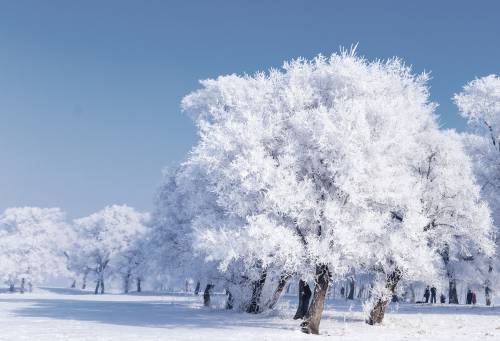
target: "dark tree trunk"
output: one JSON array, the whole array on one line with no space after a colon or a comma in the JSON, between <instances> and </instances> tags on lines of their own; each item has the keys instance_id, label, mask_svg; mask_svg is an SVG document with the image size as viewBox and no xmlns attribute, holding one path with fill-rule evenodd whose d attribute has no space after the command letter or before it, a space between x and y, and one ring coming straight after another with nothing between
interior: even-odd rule
<instances>
[{"instance_id":1,"label":"dark tree trunk","mask_svg":"<svg viewBox=\"0 0 500 341\"><path fill-rule=\"evenodd\" d=\"M488 286L486 286L485 289L485 302L487 306L491 306L492 299L491 294L491 288Z\"/></svg>"},{"instance_id":2,"label":"dark tree trunk","mask_svg":"<svg viewBox=\"0 0 500 341\"><path fill-rule=\"evenodd\" d=\"M485 302L487 306L491 306L492 299L491 286L490 288L491 282L489 278L488 278L485 283ZM491 274L493 270L492 266L490 264L488 271L489 274Z\"/></svg>"},{"instance_id":3,"label":"dark tree trunk","mask_svg":"<svg viewBox=\"0 0 500 341\"><path fill-rule=\"evenodd\" d=\"M76 288L76 280L73 280L72 285L71 283L71 288Z\"/></svg>"},{"instance_id":4,"label":"dark tree trunk","mask_svg":"<svg viewBox=\"0 0 500 341\"><path fill-rule=\"evenodd\" d=\"M124 277L124 292L125 294L129 293L130 283L130 276L131 278L130 270Z\"/></svg>"},{"instance_id":5,"label":"dark tree trunk","mask_svg":"<svg viewBox=\"0 0 500 341\"><path fill-rule=\"evenodd\" d=\"M85 290L86 289L87 281L88 271L85 271L82 282L82 290Z\"/></svg>"},{"instance_id":6,"label":"dark tree trunk","mask_svg":"<svg viewBox=\"0 0 500 341\"><path fill-rule=\"evenodd\" d=\"M306 315L309 307L309 303L312 293L308 284L308 283L302 280L299 280L299 302L297 310L295 316L292 318L297 319L303 319Z\"/></svg>"},{"instance_id":7,"label":"dark tree trunk","mask_svg":"<svg viewBox=\"0 0 500 341\"><path fill-rule=\"evenodd\" d=\"M9 287L9 292L13 293L15 291L15 287L14 284L10 284Z\"/></svg>"},{"instance_id":8,"label":"dark tree trunk","mask_svg":"<svg viewBox=\"0 0 500 341\"><path fill-rule=\"evenodd\" d=\"M141 293L140 292L142 291L141 284L141 279L139 278L137 278L137 283L136 281L137 285L137 292Z\"/></svg>"},{"instance_id":9,"label":"dark tree trunk","mask_svg":"<svg viewBox=\"0 0 500 341\"><path fill-rule=\"evenodd\" d=\"M198 295L200 290L200 281L197 281L197 282L194 293L196 295Z\"/></svg>"},{"instance_id":10,"label":"dark tree trunk","mask_svg":"<svg viewBox=\"0 0 500 341\"><path fill-rule=\"evenodd\" d=\"M260 279L254 282L253 284L251 301L247 309L247 313L253 313L257 314L257 313L261 312L260 301L261 296L267 275L267 270L263 270Z\"/></svg>"},{"instance_id":11,"label":"dark tree trunk","mask_svg":"<svg viewBox=\"0 0 500 341\"><path fill-rule=\"evenodd\" d=\"M449 282L449 304L459 304L458 296L457 292L456 281L455 279L450 279Z\"/></svg>"},{"instance_id":12,"label":"dark tree trunk","mask_svg":"<svg viewBox=\"0 0 500 341\"><path fill-rule=\"evenodd\" d=\"M20 292L22 295L25 291L25 278L22 278L20 288Z\"/></svg>"},{"instance_id":13,"label":"dark tree trunk","mask_svg":"<svg viewBox=\"0 0 500 341\"><path fill-rule=\"evenodd\" d=\"M105 290L104 284L104 280L105 279L101 278L100 283L100 294L104 294Z\"/></svg>"},{"instance_id":14,"label":"dark tree trunk","mask_svg":"<svg viewBox=\"0 0 500 341\"><path fill-rule=\"evenodd\" d=\"M319 334L319 327L324 307L324 304L328 288L329 283L330 275L327 265L316 265L316 273L314 293L312 301L309 307L306 319L301 325L303 332L309 334Z\"/></svg>"},{"instance_id":15,"label":"dark tree trunk","mask_svg":"<svg viewBox=\"0 0 500 341\"><path fill-rule=\"evenodd\" d=\"M354 277L350 277L348 280L349 291L348 294L347 299L352 300L354 299L355 283Z\"/></svg>"},{"instance_id":16,"label":"dark tree trunk","mask_svg":"<svg viewBox=\"0 0 500 341\"><path fill-rule=\"evenodd\" d=\"M376 299L375 304L370 312L368 319L366 321L367 324L372 325L378 324L382 322L385 314L385 311L390 299L389 297L380 297ZM386 276L386 282L385 286L394 296L395 290L399 281L401 280L402 275L401 270L397 269Z\"/></svg>"},{"instance_id":17,"label":"dark tree trunk","mask_svg":"<svg viewBox=\"0 0 500 341\"><path fill-rule=\"evenodd\" d=\"M234 303L234 299L229 289L226 289L226 293L227 297L226 306L225 308L228 310L229 310L233 309Z\"/></svg>"},{"instance_id":18,"label":"dark tree trunk","mask_svg":"<svg viewBox=\"0 0 500 341\"><path fill-rule=\"evenodd\" d=\"M280 279L277 287L273 294L272 298L270 299L266 305L268 309L273 309L276 305L283 292L290 277L290 275L288 274L281 274Z\"/></svg>"},{"instance_id":19,"label":"dark tree trunk","mask_svg":"<svg viewBox=\"0 0 500 341\"><path fill-rule=\"evenodd\" d=\"M97 295L99 290L100 280L98 279L96 283L96 285L94 293L95 294Z\"/></svg>"},{"instance_id":20,"label":"dark tree trunk","mask_svg":"<svg viewBox=\"0 0 500 341\"><path fill-rule=\"evenodd\" d=\"M209 307L210 305L210 292L213 287L213 285L211 284L207 284L204 291L203 297L204 301L204 305L205 307Z\"/></svg>"}]
</instances>

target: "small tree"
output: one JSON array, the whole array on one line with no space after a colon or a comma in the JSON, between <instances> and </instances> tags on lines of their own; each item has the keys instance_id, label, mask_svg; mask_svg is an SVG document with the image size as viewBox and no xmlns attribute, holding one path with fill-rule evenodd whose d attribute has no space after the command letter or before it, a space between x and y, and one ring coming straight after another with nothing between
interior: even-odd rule
<instances>
[{"instance_id":1,"label":"small tree","mask_svg":"<svg viewBox=\"0 0 500 341\"><path fill-rule=\"evenodd\" d=\"M125 205L122 206L116 205L106 207L102 210L87 217L78 219L74 221L75 228L78 232L81 239L82 253L91 261L92 267L96 277L96 284L95 293L99 293L103 294L105 290L105 279L110 275L115 264L119 262L120 256L129 251L135 241L143 236L146 230L146 225L149 218L148 214L138 212L134 209Z\"/></svg>"},{"instance_id":2,"label":"small tree","mask_svg":"<svg viewBox=\"0 0 500 341\"><path fill-rule=\"evenodd\" d=\"M66 259L64 252L68 244L68 226L65 220L65 214L58 208L19 207L6 209L0 216L0 248L2 256L2 261L0 267L0 274L10 286L12 292L16 284L20 284L20 291L24 292L27 284L31 289L32 284L52 275L68 274L66 266Z\"/></svg>"}]
</instances>

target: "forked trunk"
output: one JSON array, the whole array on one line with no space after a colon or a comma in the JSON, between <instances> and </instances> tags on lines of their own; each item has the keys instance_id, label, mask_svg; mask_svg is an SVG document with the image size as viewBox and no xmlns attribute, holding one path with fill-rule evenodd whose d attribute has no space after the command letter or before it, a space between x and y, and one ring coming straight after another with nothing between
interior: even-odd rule
<instances>
[{"instance_id":1,"label":"forked trunk","mask_svg":"<svg viewBox=\"0 0 500 341\"><path fill-rule=\"evenodd\" d=\"M449 282L449 304L459 304L457 289L456 284L456 280L454 279L450 279Z\"/></svg>"},{"instance_id":2,"label":"forked trunk","mask_svg":"<svg viewBox=\"0 0 500 341\"><path fill-rule=\"evenodd\" d=\"M302 280L299 280L299 302L297 310L295 316L292 318L297 319L303 319L306 315L309 307L309 303L312 293L308 284L308 283Z\"/></svg>"},{"instance_id":3,"label":"forked trunk","mask_svg":"<svg viewBox=\"0 0 500 341\"><path fill-rule=\"evenodd\" d=\"M324 308L324 304L328 288L330 275L327 265L316 265L316 273L314 293L312 301L309 307L306 319L301 325L303 332L309 334L319 334L319 327L323 310Z\"/></svg>"},{"instance_id":4,"label":"forked trunk","mask_svg":"<svg viewBox=\"0 0 500 341\"><path fill-rule=\"evenodd\" d=\"M282 274L278 283L278 285L276 289L273 294L272 298L270 299L266 305L268 309L273 309L276 305L284 290L288 281L291 276L288 274Z\"/></svg>"},{"instance_id":5,"label":"forked trunk","mask_svg":"<svg viewBox=\"0 0 500 341\"><path fill-rule=\"evenodd\" d=\"M249 305L247 309L247 313L253 313L257 314L257 313L261 312L260 301L261 296L267 275L267 270L263 270L259 279L253 283L252 294L251 300Z\"/></svg>"},{"instance_id":6,"label":"forked trunk","mask_svg":"<svg viewBox=\"0 0 500 341\"><path fill-rule=\"evenodd\" d=\"M379 324L382 322L385 315L385 311L387 306L395 293L395 290L399 281L401 280L402 274L400 270L396 268L393 272L386 276L386 280L385 287L391 294L391 296L384 295L383 297L373 298L376 300L374 305L372 308L366 321L367 324L372 325Z\"/></svg>"}]
</instances>

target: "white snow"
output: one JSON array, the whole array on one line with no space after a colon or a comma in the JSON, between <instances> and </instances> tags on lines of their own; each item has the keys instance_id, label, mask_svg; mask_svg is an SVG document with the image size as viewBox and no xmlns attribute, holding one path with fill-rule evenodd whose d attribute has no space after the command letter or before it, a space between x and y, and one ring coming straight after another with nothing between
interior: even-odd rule
<instances>
[{"instance_id":1,"label":"white snow","mask_svg":"<svg viewBox=\"0 0 500 341\"><path fill-rule=\"evenodd\" d=\"M205 341L216 340L316 340L328 336L328 340L391 340L500 340L500 307L468 306L391 304L383 325L373 327L363 323L360 303L342 300L328 301L321 325L321 336L305 335L298 328L299 322L292 320L297 296L287 296L282 299L278 311L261 315L229 312L217 307L220 298L214 297L215 308L202 308L201 297L185 294L97 295L70 289L45 288L24 294L0 294L0 341L31 340L41 341L110 340L130 341L145 340L201 340Z\"/></svg>"}]
</instances>

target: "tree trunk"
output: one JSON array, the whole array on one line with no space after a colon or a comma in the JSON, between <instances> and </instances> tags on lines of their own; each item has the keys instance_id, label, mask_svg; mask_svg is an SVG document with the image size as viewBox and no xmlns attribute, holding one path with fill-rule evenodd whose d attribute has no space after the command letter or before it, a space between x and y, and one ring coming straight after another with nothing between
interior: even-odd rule
<instances>
[{"instance_id":1,"label":"tree trunk","mask_svg":"<svg viewBox=\"0 0 500 341\"><path fill-rule=\"evenodd\" d=\"M22 295L25 291L25 278L22 278L20 288L20 292Z\"/></svg>"},{"instance_id":2,"label":"tree trunk","mask_svg":"<svg viewBox=\"0 0 500 341\"><path fill-rule=\"evenodd\" d=\"M449 304L459 304L457 289L456 284L456 280L454 279L450 279L449 282Z\"/></svg>"},{"instance_id":3,"label":"tree trunk","mask_svg":"<svg viewBox=\"0 0 500 341\"><path fill-rule=\"evenodd\" d=\"M385 310L389 302L392 297L384 297L386 296L382 297L376 298L375 297L376 301L371 311L370 311L368 319L366 321L367 324L372 325L378 324L382 322L385 314ZM386 278L385 288L388 289L392 296L395 294L395 290L399 281L401 280L402 274L400 270L396 268L393 272L389 274Z\"/></svg>"},{"instance_id":4,"label":"tree trunk","mask_svg":"<svg viewBox=\"0 0 500 341\"><path fill-rule=\"evenodd\" d=\"M130 279L131 275L129 270L126 275L124 277L124 293L127 294L129 293L130 283Z\"/></svg>"},{"instance_id":5,"label":"tree trunk","mask_svg":"<svg viewBox=\"0 0 500 341\"><path fill-rule=\"evenodd\" d=\"M72 285L71 283L71 288L76 288L76 280L73 280Z\"/></svg>"},{"instance_id":6,"label":"tree trunk","mask_svg":"<svg viewBox=\"0 0 500 341\"><path fill-rule=\"evenodd\" d=\"M100 282L99 278L96 283L96 285L94 293L95 294L97 295L98 293Z\"/></svg>"},{"instance_id":7,"label":"tree trunk","mask_svg":"<svg viewBox=\"0 0 500 341\"><path fill-rule=\"evenodd\" d=\"M488 286L486 286L485 289L485 302L487 306L491 306L492 298L491 292L491 288Z\"/></svg>"},{"instance_id":8,"label":"tree trunk","mask_svg":"<svg viewBox=\"0 0 500 341\"><path fill-rule=\"evenodd\" d=\"M270 299L266 305L268 309L273 309L276 305L283 292L290 277L290 275L288 274L281 274L280 279L277 287L273 294L272 298Z\"/></svg>"},{"instance_id":9,"label":"tree trunk","mask_svg":"<svg viewBox=\"0 0 500 341\"><path fill-rule=\"evenodd\" d=\"M102 277L100 280L100 294L104 294L105 290L104 284L104 280Z\"/></svg>"},{"instance_id":10,"label":"tree trunk","mask_svg":"<svg viewBox=\"0 0 500 341\"><path fill-rule=\"evenodd\" d=\"M209 307L210 305L210 292L213 286L212 284L207 284L204 291L203 297L204 301L204 305L205 307Z\"/></svg>"},{"instance_id":11,"label":"tree trunk","mask_svg":"<svg viewBox=\"0 0 500 341\"><path fill-rule=\"evenodd\" d=\"M86 289L87 281L88 271L85 271L82 281L82 290L85 290Z\"/></svg>"},{"instance_id":12,"label":"tree trunk","mask_svg":"<svg viewBox=\"0 0 500 341\"><path fill-rule=\"evenodd\" d=\"M234 299L229 289L226 289L227 300L226 301L226 309L229 310L233 309L234 303Z\"/></svg>"},{"instance_id":13,"label":"tree trunk","mask_svg":"<svg viewBox=\"0 0 500 341\"><path fill-rule=\"evenodd\" d=\"M137 291L139 294L142 290L141 285L141 279L139 278L138 277L136 281L137 287Z\"/></svg>"},{"instance_id":14,"label":"tree trunk","mask_svg":"<svg viewBox=\"0 0 500 341\"><path fill-rule=\"evenodd\" d=\"M253 284L252 295L251 299L250 304L247 309L247 313L252 313L256 314L260 312L261 312L260 301L261 296L267 275L267 270L263 270L260 279L254 282Z\"/></svg>"},{"instance_id":15,"label":"tree trunk","mask_svg":"<svg viewBox=\"0 0 500 341\"><path fill-rule=\"evenodd\" d=\"M315 286L313 298L310 306L309 307L306 319L301 325L303 332L309 334L319 334L319 327L322 314L324 308L324 304L329 283L330 275L327 265L316 265L316 271Z\"/></svg>"},{"instance_id":16,"label":"tree trunk","mask_svg":"<svg viewBox=\"0 0 500 341\"><path fill-rule=\"evenodd\" d=\"M414 288L412 284L411 283L409 287L410 295L410 303L414 304L416 300L415 297L415 292Z\"/></svg>"},{"instance_id":17,"label":"tree trunk","mask_svg":"<svg viewBox=\"0 0 500 341\"><path fill-rule=\"evenodd\" d=\"M308 283L302 280L299 280L299 302L297 310L295 315L292 319L303 319L306 315L309 308L309 303L312 293L308 284Z\"/></svg>"},{"instance_id":18,"label":"tree trunk","mask_svg":"<svg viewBox=\"0 0 500 341\"><path fill-rule=\"evenodd\" d=\"M197 282L194 293L196 295L198 295L200 290L200 281L197 281Z\"/></svg>"},{"instance_id":19,"label":"tree trunk","mask_svg":"<svg viewBox=\"0 0 500 341\"><path fill-rule=\"evenodd\" d=\"M12 282L9 286L9 292L13 293L14 291L15 293L15 287L13 283Z\"/></svg>"},{"instance_id":20,"label":"tree trunk","mask_svg":"<svg viewBox=\"0 0 500 341\"><path fill-rule=\"evenodd\" d=\"M354 299L355 283L354 277L350 277L348 280L349 291L348 294L347 299L352 300Z\"/></svg>"}]
</instances>

